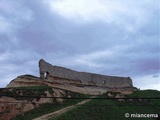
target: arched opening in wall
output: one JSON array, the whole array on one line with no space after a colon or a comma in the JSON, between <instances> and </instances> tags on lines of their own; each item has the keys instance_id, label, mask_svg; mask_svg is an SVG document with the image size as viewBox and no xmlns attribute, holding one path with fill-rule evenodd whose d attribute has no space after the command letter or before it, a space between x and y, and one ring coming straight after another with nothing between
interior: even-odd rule
<instances>
[{"instance_id":1,"label":"arched opening in wall","mask_svg":"<svg viewBox=\"0 0 160 120\"><path fill-rule=\"evenodd\" d=\"M44 73L44 79L47 79L48 78L49 72L48 71Z\"/></svg>"},{"instance_id":2,"label":"arched opening in wall","mask_svg":"<svg viewBox=\"0 0 160 120\"><path fill-rule=\"evenodd\" d=\"M106 81L104 79L102 82L102 85L105 85L106 83Z\"/></svg>"}]
</instances>

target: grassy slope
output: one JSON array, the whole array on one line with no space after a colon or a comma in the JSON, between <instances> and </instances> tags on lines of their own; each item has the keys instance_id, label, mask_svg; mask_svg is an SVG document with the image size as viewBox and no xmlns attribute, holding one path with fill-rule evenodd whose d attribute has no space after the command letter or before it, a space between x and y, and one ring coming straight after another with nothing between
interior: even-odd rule
<instances>
[{"instance_id":1,"label":"grassy slope","mask_svg":"<svg viewBox=\"0 0 160 120\"><path fill-rule=\"evenodd\" d=\"M52 103L44 104L37 108L26 113L22 115L16 116L18 117L11 119L14 120L30 120L32 119L48 113L53 112L60 109L65 107L71 105L75 104L83 100L84 99L70 99L72 100L68 99L70 100L66 100L62 103L59 103L54 100L53 100L54 102ZM44 94L44 91L48 90L51 91L52 89L52 87L44 86L32 86L30 87L21 87L15 88L11 91L5 90L6 91L0 90L1 92L1 94L12 95L18 95L17 92L17 91L21 90L25 91L25 95L29 95L28 94L34 95L34 94L37 96ZM86 95L80 94L68 91L66 92L70 92L69 94L73 97L89 97ZM22 99L31 99L29 98L19 98ZM36 94L35 93L36 90Z\"/></svg>"},{"instance_id":2,"label":"grassy slope","mask_svg":"<svg viewBox=\"0 0 160 120\"><path fill-rule=\"evenodd\" d=\"M125 102L119 102L118 100L104 99L94 99L87 103L83 106L80 106L54 119L50 119L53 120L83 120L81 119L86 120L121 120L126 119L124 115L126 114L124 113L133 113L131 114L138 113L145 113L154 114L159 112L160 115L160 100L158 99L152 99L146 100L148 99L142 100L134 99L131 101L127 99L126 98ZM138 91L131 95L127 96L128 97L160 97L160 91L149 90L146 90L142 91ZM106 97L107 99L106 95L99 96L105 98ZM147 118L148 120L152 118ZM146 118L142 118L140 119L144 119ZM128 119L130 119L129 117Z\"/></svg>"},{"instance_id":3,"label":"grassy slope","mask_svg":"<svg viewBox=\"0 0 160 120\"><path fill-rule=\"evenodd\" d=\"M37 117L41 116L45 114L53 112L57 110L61 109L70 105L76 104L78 102L82 100L79 100L75 101L77 100L72 101L74 100L71 101L67 100L63 103L59 103L45 104L41 105L40 107L35 109L28 112L23 115L20 115L13 119L14 120L30 120Z\"/></svg>"}]
</instances>

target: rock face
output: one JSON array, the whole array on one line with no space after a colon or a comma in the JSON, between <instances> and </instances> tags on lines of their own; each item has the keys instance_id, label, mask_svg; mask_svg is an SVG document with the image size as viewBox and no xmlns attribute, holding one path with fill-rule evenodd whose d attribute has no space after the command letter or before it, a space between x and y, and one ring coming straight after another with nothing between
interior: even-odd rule
<instances>
[{"instance_id":1,"label":"rock face","mask_svg":"<svg viewBox=\"0 0 160 120\"><path fill-rule=\"evenodd\" d=\"M2 88L4 89L0 89L0 120L9 120L12 118L13 118L18 115L22 114L38 107L42 104L48 103L63 102L64 100L65 99L58 98L52 99L54 98L42 98L45 97L66 97L71 96L72 98L72 92L68 92L64 90L54 88L50 88L42 90L43 89L37 90L33 90L18 88L20 89L8 88ZM20 97L17 96L26 96L28 95L35 96L40 96L38 97L34 98ZM4 94L5 96L2 95ZM7 96L9 97L6 97Z\"/></svg>"},{"instance_id":2,"label":"rock face","mask_svg":"<svg viewBox=\"0 0 160 120\"><path fill-rule=\"evenodd\" d=\"M105 87L93 85L94 84L88 85L84 85L72 83L76 80L72 81L67 81L66 79L62 79L54 78L54 80L50 78L45 80L43 80L37 77L33 77L26 75L23 75L19 76L10 82L7 86L7 88L22 87L28 86L26 87L33 86L48 86L62 89L67 90L74 92L85 94L94 95L100 95L108 91L116 92L120 92L124 94L130 94L137 90L137 88L133 87L123 87L119 88L111 87Z\"/></svg>"},{"instance_id":3,"label":"rock face","mask_svg":"<svg viewBox=\"0 0 160 120\"><path fill-rule=\"evenodd\" d=\"M3 120L9 120L19 114L23 114L23 113L28 111L34 108L34 105L32 104L27 104L27 101L23 100L16 100L15 98L5 97L0 97L0 103L1 101L0 108L0 119Z\"/></svg>"},{"instance_id":4,"label":"rock face","mask_svg":"<svg viewBox=\"0 0 160 120\"><path fill-rule=\"evenodd\" d=\"M39 62L40 78L43 79L53 79L51 80L61 79L66 80L63 82L71 82L86 85L90 85L90 84L99 86L110 87L117 87L115 88L124 87L133 87L131 78L129 77L125 77L109 76L97 74L84 72L79 72L62 67L57 66L53 66L50 64L46 62L42 59Z\"/></svg>"}]
</instances>

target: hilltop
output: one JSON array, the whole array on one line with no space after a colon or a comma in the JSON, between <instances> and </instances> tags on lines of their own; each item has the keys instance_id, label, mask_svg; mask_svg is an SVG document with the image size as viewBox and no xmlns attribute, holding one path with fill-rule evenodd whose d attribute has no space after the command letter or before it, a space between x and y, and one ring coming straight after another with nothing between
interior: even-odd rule
<instances>
[{"instance_id":1,"label":"hilltop","mask_svg":"<svg viewBox=\"0 0 160 120\"><path fill-rule=\"evenodd\" d=\"M40 75L39 77L27 74L18 76L9 83L6 88L0 89L0 102L4 104L0 104L0 118L3 120L8 120L12 118L16 120L17 119L27 119L29 120L40 116L63 108L67 106L75 104L85 99L92 99L89 97L96 98L100 98L102 97L108 101L107 99L111 97L112 98L118 98L118 102L126 103L125 99L130 95L128 94L135 95L135 91L140 91L135 87L134 87L132 83L132 79L129 77L116 76L112 76L102 75L94 73L82 72L75 71L70 69L58 66L54 66L41 59L39 62L39 71ZM97 103L101 103L102 100ZM101 114L100 112L96 114ZM95 100L93 99L91 102Z\"/></svg>"},{"instance_id":2,"label":"hilltop","mask_svg":"<svg viewBox=\"0 0 160 120\"><path fill-rule=\"evenodd\" d=\"M54 66L42 59L39 62L39 70L40 76L38 77L31 75L23 75L19 76L10 82L8 86L7 84L7 88L19 87L26 86L48 86L55 87L71 91L84 94L95 95L101 95L106 92L109 91L116 92L120 92L124 94L130 94L137 90L137 88L133 86L132 81L132 80L130 77L114 76L103 75L94 73L82 72L77 71L62 67L58 66Z\"/></svg>"},{"instance_id":3,"label":"hilltop","mask_svg":"<svg viewBox=\"0 0 160 120\"><path fill-rule=\"evenodd\" d=\"M50 113L63 108L70 105L74 104L85 99L78 99L81 98L89 99L89 95L95 95L99 98L104 98L102 99L94 99L87 103L81 106L77 107L72 110L67 112L61 116L59 116L56 118L50 118L52 119L56 119L60 120L64 118L63 120L70 118L81 119L80 115L81 116L85 116L91 119L97 118L106 120L104 118L117 119L119 115L123 117L120 118L124 118L124 113L128 111L131 113L137 113L135 112L141 113L145 107L145 112L150 113L157 113L160 109L160 105L159 101L160 97L160 91L148 90L142 91L140 90L132 91L133 90L129 88L122 89L115 89L115 91L112 89L107 91L103 87L85 86L79 86L59 83L57 82L51 82L43 80L38 77L31 75L21 75L16 78L8 84L7 88L0 89L0 102L4 104L0 104L0 118L3 120L10 120L11 118L15 118L12 120L29 120L38 117L45 114ZM158 99L140 99L145 97L150 98L155 97ZM97 89L102 93L96 92ZM118 98L116 99L107 99L109 98ZM71 98L69 99L62 99L64 98ZM132 90L128 93L129 89ZM71 99L76 97L77 99ZM130 97L131 99L125 99ZM133 99L133 97L138 99ZM107 110L111 110L110 112ZM121 111L120 113L117 111ZM115 116L114 114L118 114ZM78 114L81 113L81 115Z\"/></svg>"}]
</instances>

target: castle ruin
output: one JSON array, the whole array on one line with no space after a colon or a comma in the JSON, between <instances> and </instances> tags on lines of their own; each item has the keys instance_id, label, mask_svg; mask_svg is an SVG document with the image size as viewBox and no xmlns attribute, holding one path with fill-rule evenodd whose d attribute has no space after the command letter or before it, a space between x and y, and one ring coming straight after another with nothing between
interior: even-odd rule
<instances>
[{"instance_id":1,"label":"castle ruin","mask_svg":"<svg viewBox=\"0 0 160 120\"><path fill-rule=\"evenodd\" d=\"M109 76L103 75L92 73L84 72L80 72L69 69L62 67L58 66L54 66L48 63L42 59L39 62L39 66L40 78L52 81L57 81L65 83L80 85L91 85L103 87L120 88L126 88L133 87L131 78L129 77L125 77Z\"/></svg>"}]
</instances>

